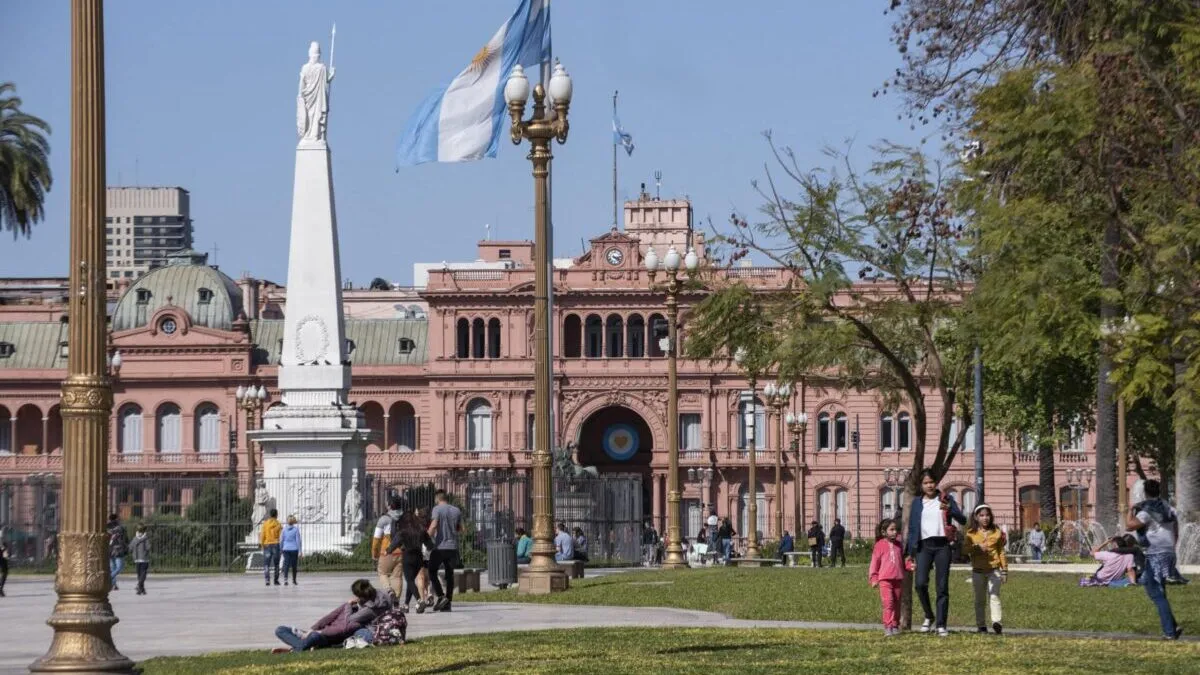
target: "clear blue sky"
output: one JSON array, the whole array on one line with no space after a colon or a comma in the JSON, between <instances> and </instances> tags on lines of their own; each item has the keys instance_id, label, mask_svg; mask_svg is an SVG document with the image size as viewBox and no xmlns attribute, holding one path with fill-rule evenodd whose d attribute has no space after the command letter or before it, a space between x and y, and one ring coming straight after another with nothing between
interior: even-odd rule
<instances>
[{"instance_id":1,"label":"clear blue sky","mask_svg":"<svg viewBox=\"0 0 1200 675\"><path fill-rule=\"evenodd\" d=\"M532 239L532 181L526 150L503 141L498 159L465 164L429 164L395 171L394 148L406 119L432 87L449 81L512 12L517 0L443 0L439 2L174 2L123 0L106 2L108 184L179 185L191 192L197 249L219 248L217 263L234 278L244 271L284 283L294 158L296 81L310 40L320 40L327 60L330 23L338 26L330 133L344 275L363 285L376 275L410 284L412 263L474 259L474 245L490 222L493 238ZM569 141L555 149L556 256L577 255L581 239L601 235L611 222L611 94L619 88L621 121L637 143L633 157L620 159L620 195L633 199L657 169L663 171L663 197L690 194L698 217L723 225L732 208L751 213L760 203L749 182L761 176L769 151L759 132L773 128L777 141L795 147L803 166L826 164L821 148L854 137L859 157L881 137L908 143L918 138L898 116L898 97L871 97L900 61L891 44L884 0L822 1L553 0L554 49L576 82ZM70 87L69 2L6 0L0 30L0 79L15 81L26 111L51 123L53 190L32 239L0 239L0 276L65 275L68 243Z\"/></svg>"}]
</instances>

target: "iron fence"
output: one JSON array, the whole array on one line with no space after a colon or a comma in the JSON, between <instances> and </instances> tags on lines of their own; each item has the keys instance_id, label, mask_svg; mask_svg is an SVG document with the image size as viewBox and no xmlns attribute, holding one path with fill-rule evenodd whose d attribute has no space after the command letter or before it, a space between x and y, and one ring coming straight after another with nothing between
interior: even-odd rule
<instances>
[{"instance_id":1,"label":"iron fence","mask_svg":"<svg viewBox=\"0 0 1200 675\"><path fill-rule=\"evenodd\" d=\"M259 548L259 525L270 508L277 509L281 521L295 514L306 542L302 563L305 570L370 570L370 543L377 518L387 511L388 497L396 493L427 516L434 504L434 491L442 489L465 514L460 549L465 566L485 567L488 541L514 542L517 528L531 529L532 501L528 472L511 470L429 472L367 472L360 481L337 475L317 474L264 479L252 486L239 485L236 476L196 477L110 476L108 488L109 512L117 515L131 538L139 525L145 525L151 544L151 560L155 571L232 571L245 568L248 555ZM624 565L639 560L644 518L641 479L635 475L606 475L596 478L554 479L556 521L581 529L588 538L588 554L593 561ZM56 563L61 485L57 476L47 474L0 482L0 536L8 543L13 566L51 571ZM339 503L340 510L327 507Z\"/></svg>"}]
</instances>

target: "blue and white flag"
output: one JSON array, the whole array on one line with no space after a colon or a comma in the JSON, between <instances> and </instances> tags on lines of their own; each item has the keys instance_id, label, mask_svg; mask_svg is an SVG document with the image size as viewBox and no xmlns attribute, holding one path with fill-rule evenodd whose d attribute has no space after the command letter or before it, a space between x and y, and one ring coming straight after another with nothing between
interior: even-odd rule
<instances>
[{"instance_id":1,"label":"blue and white flag","mask_svg":"<svg viewBox=\"0 0 1200 675\"><path fill-rule=\"evenodd\" d=\"M624 131L618 118L614 112L613 121L613 141L614 145L622 145L626 151L627 155L631 156L634 150L634 145L632 137L628 132Z\"/></svg>"},{"instance_id":2,"label":"blue and white flag","mask_svg":"<svg viewBox=\"0 0 1200 675\"><path fill-rule=\"evenodd\" d=\"M503 89L514 66L518 64L528 68L549 61L551 44L550 37L549 0L522 0L512 16L474 57L466 68L447 85L434 91L421 105L409 121L398 145L398 166L409 166L429 162L462 162L496 156L500 132L507 116Z\"/></svg>"}]
</instances>

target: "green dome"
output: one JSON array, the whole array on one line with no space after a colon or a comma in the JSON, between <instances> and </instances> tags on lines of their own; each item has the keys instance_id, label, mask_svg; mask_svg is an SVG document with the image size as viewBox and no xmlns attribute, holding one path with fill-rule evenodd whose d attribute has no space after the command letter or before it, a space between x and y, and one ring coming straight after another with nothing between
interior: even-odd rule
<instances>
[{"instance_id":1,"label":"green dome","mask_svg":"<svg viewBox=\"0 0 1200 675\"><path fill-rule=\"evenodd\" d=\"M193 325L231 331L233 322L243 311L241 292L235 281L214 267L207 265L207 255L188 250L173 256L165 266L150 271L133 283L117 303L111 318L113 331L122 331L146 326L157 310L168 305L180 307L189 314Z\"/></svg>"}]
</instances>

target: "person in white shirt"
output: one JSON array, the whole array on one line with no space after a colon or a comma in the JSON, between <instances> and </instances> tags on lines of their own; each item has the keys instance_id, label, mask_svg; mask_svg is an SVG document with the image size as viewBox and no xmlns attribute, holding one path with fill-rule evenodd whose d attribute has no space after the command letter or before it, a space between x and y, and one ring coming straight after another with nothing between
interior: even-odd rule
<instances>
[{"instance_id":1,"label":"person in white shirt","mask_svg":"<svg viewBox=\"0 0 1200 675\"><path fill-rule=\"evenodd\" d=\"M954 522L965 525L966 519L951 495L938 491L938 478L929 468L921 473L921 494L913 498L909 513L908 534L905 544L906 564L915 567L915 588L925 616L920 632L928 633L936 627L938 636L948 636L947 621L949 606L949 574L951 559L951 544L955 539L957 531ZM929 579L931 567L936 571L936 615L929 596Z\"/></svg>"}]
</instances>

